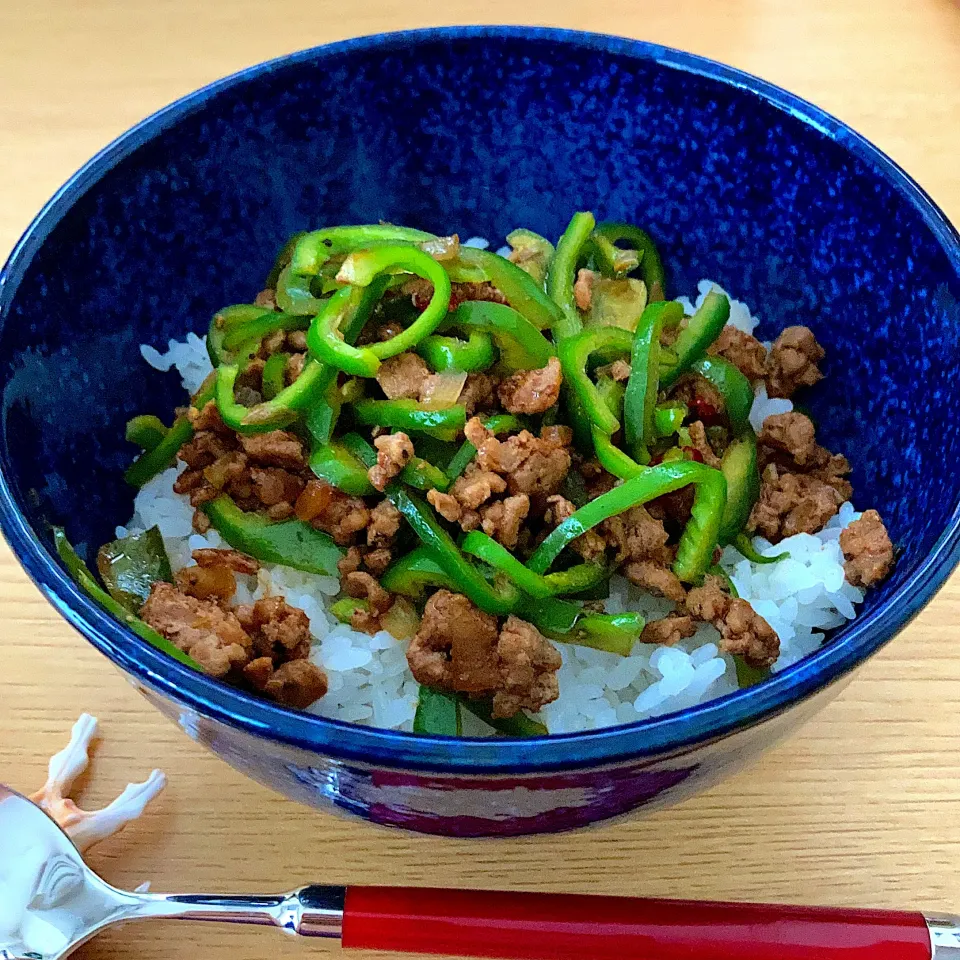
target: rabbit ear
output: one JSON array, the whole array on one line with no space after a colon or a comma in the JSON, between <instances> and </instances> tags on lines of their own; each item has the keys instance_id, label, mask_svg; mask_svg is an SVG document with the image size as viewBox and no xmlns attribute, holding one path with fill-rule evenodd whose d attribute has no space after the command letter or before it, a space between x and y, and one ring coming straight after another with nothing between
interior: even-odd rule
<instances>
[{"instance_id":1,"label":"rabbit ear","mask_svg":"<svg viewBox=\"0 0 960 960\"><path fill-rule=\"evenodd\" d=\"M106 807L97 811L79 811L64 826L65 831L81 852L121 830L126 824L140 816L149 802L161 792L166 782L164 773L154 769L145 782L128 784L120 796Z\"/></svg>"},{"instance_id":2,"label":"rabbit ear","mask_svg":"<svg viewBox=\"0 0 960 960\"><path fill-rule=\"evenodd\" d=\"M89 762L89 746L96 734L98 723L96 718L85 712L72 727L71 737L67 746L51 758L48 767L48 777L44 787L29 799L46 809L67 795L76 779L86 768Z\"/></svg>"}]
</instances>

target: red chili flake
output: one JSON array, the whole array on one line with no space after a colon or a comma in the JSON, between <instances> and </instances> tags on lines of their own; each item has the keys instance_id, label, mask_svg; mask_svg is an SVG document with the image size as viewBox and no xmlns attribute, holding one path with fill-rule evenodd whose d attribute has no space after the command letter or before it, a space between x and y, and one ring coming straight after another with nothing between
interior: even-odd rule
<instances>
[{"instance_id":1,"label":"red chili flake","mask_svg":"<svg viewBox=\"0 0 960 960\"><path fill-rule=\"evenodd\" d=\"M707 400L696 395L689 403L689 408L693 418L701 421L705 424L709 424L717 421L720 417L720 410Z\"/></svg>"},{"instance_id":2,"label":"red chili flake","mask_svg":"<svg viewBox=\"0 0 960 960\"><path fill-rule=\"evenodd\" d=\"M692 460L699 463L704 463L704 458L700 451L690 446L686 446L682 448L684 453Z\"/></svg>"}]
</instances>

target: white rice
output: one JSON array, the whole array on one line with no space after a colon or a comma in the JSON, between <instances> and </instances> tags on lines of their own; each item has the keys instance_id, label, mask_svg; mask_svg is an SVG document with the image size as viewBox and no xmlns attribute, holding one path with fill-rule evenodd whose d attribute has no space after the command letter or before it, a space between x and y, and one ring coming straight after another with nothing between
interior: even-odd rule
<instances>
[{"instance_id":1,"label":"white rice","mask_svg":"<svg viewBox=\"0 0 960 960\"><path fill-rule=\"evenodd\" d=\"M558 675L561 695L538 715L552 733L609 727L675 711L733 692L738 686L733 658L718 651L719 633L704 623L693 637L671 647L636 644L630 656L622 657L574 645L558 644L563 663ZM315 714L388 729L411 730L419 689L406 664L405 645L384 631L370 636L337 622L328 611L328 603L339 591L339 579L308 574L281 566L264 565L257 577L238 577L238 603L277 593L306 612L316 641L311 658L329 674L329 692L309 709ZM729 546L720 560L741 595L779 634L782 649L773 671L782 670L820 647L826 632L853 619L864 592L846 583L838 534L860 515L846 502L820 533L790 537L774 547L758 536L752 541L758 552L771 557L787 550L790 558L768 565L752 564ZM194 533L188 498L171 490L182 464L155 477L138 492L132 521L116 530L118 536L159 526L175 571L190 563L192 549L226 545L214 529L202 536ZM145 361L160 371L176 369L186 390L194 393L211 370L203 339L191 333L184 342L170 341L164 353L144 344L140 349ZM644 594L622 577L613 577L607 611L639 610L649 619L657 619L673 609L669 602ZM758 387L750 421L758 431L766 416L792 409L791 401L768 398L763 385ZM730 323L751 334L759 323L746 304L731 298ZM679 297L687 313L692 313L715 284L703 279L695 302ZM465 734L484 734L490 728L465 713ZM483 238L470 238L464 245L484 247Z\"/></svg>"}]
</instances>

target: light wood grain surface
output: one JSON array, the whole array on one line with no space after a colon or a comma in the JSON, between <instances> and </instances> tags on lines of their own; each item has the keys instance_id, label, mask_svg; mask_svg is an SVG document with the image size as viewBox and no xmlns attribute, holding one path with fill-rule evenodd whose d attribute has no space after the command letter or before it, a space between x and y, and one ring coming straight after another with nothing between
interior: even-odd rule
<instances>
[{"instance_id":1,"label":"light wood grain surface","mask_svg":"<svg viewBox=\"0 0 960 960\"><path fill-rule=\"evenodd\" d=\"M149 878L157 889L275 889L306 882L388 882L901 907L960 908L960 623L960 580L954 579L914 624L867 665L842 696L802 731L751 769L680 807L632 822L553 838L473 842L414 837L308 811L241 777L168 724L46 604L5 547L0 551L0 779L26 790L42 783L46 757L60 748L72 722L83 709L101 717L103 740L82 798L91 803L109 798L128 780L158 765L168 773L171 785L138 825L93 853L92 862L110 881L131 886ZM348 36L441 23L528 22L619 33L681 47L746 69L820 104L868 136L917 178L957 223L960 218L960 2L946 0L809 0L801 4L769 0L606 0L601 4L564 0L447 0L376 0L354 5L321 0L243 0L206 4L190 0L8 0L0 3L0 248L7 250L56 186L103 144L149 113L204 83L271 56ZM83 958L252 960L266 953L279 959L335 949L254 929L169 924L113 930L80 952Z\"/></svg>"}]
</instances>

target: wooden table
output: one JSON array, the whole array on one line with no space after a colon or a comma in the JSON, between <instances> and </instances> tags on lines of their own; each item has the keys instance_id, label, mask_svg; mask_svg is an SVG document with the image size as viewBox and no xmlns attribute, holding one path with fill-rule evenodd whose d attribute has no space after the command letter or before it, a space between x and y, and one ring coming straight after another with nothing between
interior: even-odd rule
<instances>
[{"instance_id":1,"label":"wooden table","mask_svg":"<svg viewBox=\"0 0 960 960\"><path fill-rule=\"evenodd\" d=\"M149 877L157 889L274 889L312 881L428 884L946 909L960 902L960 779L957 772L960 690L960 582L956 578L907 631L867 665L846 692L803 731L747 772L677 808L630 823L545 839L469 842L415 837L311 812L250 782L198 747L145 703L44 601L4 546L0 551L0 778L23 789L42 783L46 757L63 744L71 723L85 709L102 718L103 741L82 799L92 804L113 796L125 782L158 765L169 774L170 786L137 826L95 851L91 861L108 879L130 887ZM53 190L99 147L153 110L207 82L263 59L339 38L440 22L540 22L628 35L682 47L751 71L820 104L865 134L910 171L956 222L960 222L960 5L954 0L810 0L802 4L765 0L682 0L659 4L641 0L526 0L450 1L440 8L431 0L377 0L355 6L323 0L243 0L206 4L185 0L35 0L0 4L0 247L7 250ZM292 958L330 949L251 929L169 924L112 931L80 952L84 958Z\"/></svg>"}]
</instances>

